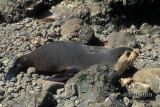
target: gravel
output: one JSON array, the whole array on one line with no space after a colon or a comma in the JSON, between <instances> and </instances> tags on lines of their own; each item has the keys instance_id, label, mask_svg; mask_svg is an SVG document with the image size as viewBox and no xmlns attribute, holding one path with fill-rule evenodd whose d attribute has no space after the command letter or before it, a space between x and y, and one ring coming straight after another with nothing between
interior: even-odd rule
<instances>
[{"instance_id":1,"label":"gravel","mask_svg":"<svg viewBox=\"0 0 160 107\"><path fill-rule=\"evenodd\" d=\"M59 35L61 28L56 22L48 23L37 23L34 19L30 18L26 18L18 23L8 24L4 23L0 25L0 54L1 52L0 59L0 86L1 86L6 90L6 94L4 90L0 90L0 95L4 95L3 102L4 104L6 100L10 100L19 96L17 92L21 91L22 94L24 92L41 91L42 86L37 83L37 79L39 78L43 79L49 77L41 74L36 74L34 68L30 70L26 73L27 72L22 72L15 77L14 77L8 82L1 81L4 79L4 76L13 65L14 62L16 58L24 54L26 54L32 51L38 47L47 43L52 40L59 40ZM149 34L148 31L144 30L146 26L142 26L141 29L138 29L133 25L130 29L133 33L136 38L136 42L138 43L138 49L139 47L141 53L138 57L134 64L135 67L139 70L146 67L159 67L160 65L160 43L159 45L160 37L156 34L157 30L154 34ZM78 104L77 96L73 96L70 100L66 101L64 105L70 105L71 107L74 106L73 102L77 102L75 104ZM64 88L57 90L57 94L61 94L64 92ZM155 27L151 27L152 30ZM1 103L1 99L0 97L0 101ZM59 99L58 102L60 102Z\"/></svg>"}]
</instances>

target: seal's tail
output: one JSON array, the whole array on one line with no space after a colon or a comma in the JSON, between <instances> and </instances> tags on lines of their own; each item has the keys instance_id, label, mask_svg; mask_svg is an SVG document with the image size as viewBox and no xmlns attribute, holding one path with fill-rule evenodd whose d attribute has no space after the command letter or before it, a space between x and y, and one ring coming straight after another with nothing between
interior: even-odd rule
<instances>
[{"instance_id":1,"label":"seal's tail","mask_svg":"<svg viewBox=\"0 0 160 107\"><path fill-rule=\"evenodd\" d=\"M18 72L19 74L21 70L14 67L10 68L10 69L5 76L4 80L6 80L4 81L10 80L14 77L17 76Z\"/></svg>"}]
</instances>

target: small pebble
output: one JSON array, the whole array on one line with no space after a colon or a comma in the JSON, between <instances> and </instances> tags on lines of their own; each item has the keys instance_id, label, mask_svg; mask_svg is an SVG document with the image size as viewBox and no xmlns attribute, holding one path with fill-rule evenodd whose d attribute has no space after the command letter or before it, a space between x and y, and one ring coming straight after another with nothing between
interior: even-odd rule
<instances>
[{"instance_id":1,"label":"small pebble","mask_svg":"<svg viewBox=\"0 0 160 107\"><path fill-rule=\"evenodd\" d=\"M10 100L14 98L14 95L11 95L6 98L9 100Z\"/></svg>"},{"instance_id":2,"label":"small pebble","mask_svg":"<svg viewBox=\"0 0 160 107\"><path fill-rule=\"evenodd\" d=\"M75 101L77 98L77 96L74 96L70 98L70 100L75 102Z\"/></svg>"},{"instance_id":3,"label":"small pebble","mask_svg":"<svg viewBox=\"0 0 160 107\"><path fill-rule=\"evenodd\" d=\"M3 65L3 62L0 61L0 67L4 66Z\"/></svg>"},{"instance_id":4,"label":"small pebble","mask_svg":"<svg viewBox=\"0 0 160 107\"><path fill-rule=\"evenodd\" d=\"M3 63L6 67L8 65L9 59L5 59L7 60L3 61Z\"/></svg>"},{"instance_id":5,"label":"small pebble","mask_svg":"<svg viewBox=\"0 0 160 107\"><path fill-rule=\"evenodd\" d=\"M9 81L12 82L17 82L17 78L15 77L14 77Z\"/></svg>"},{"instance_id":6,"label":"small pebble","mask_svg":"<svg viewBox=\"0 0 160 107\"><path fill-rule=\"evenodd\" d=\"M17 79L20 80L24 75L20 73L20 74L17 75Z\"/></svg>"},{"instance_id":7,"label":"small pebble","mask_svg":"<svg viewBox=\"0 0 160 107\"><path fill-rule=\"evenodd\" d=\"M38 74L32 74L33 79L36 80L40 77L39 76Z\"/></svg>"},{"instance_id":8,"label":"small pebble","mask_svg":"<svg viewBox=\"0 0 160 107\"><path fill-rule=\"evenodd\" d=\"M40 78L44 79L46 77L44 75L40 75Z\"/></svg>"},{"instance_id":9,"label":"small pebble","mask_svg":"<svg viewBox=\"0 0 160 107\"><path fill-rule=\"evenodd\" d=\"M0 73L0 78L4 77L4 74L2 73Z\"/></svg>"},{"instance_id":10,"label":"small pebble","mask_svg":"<svg viewBox=\"0 0 160 107\"><path fill-rule=\"evenodd\" d=\"M64 92L64 88L60 88L62 89L57 89L57 95L58 95Z\"/></svg>"},{"instance_id":11,"label":"small pebble","mask_svg":"<svg viewBox=\"0 0 160 107\"><path fill-rule=\"evenodd\" d=\"M28 75L26 76L31 78L32 76L32 74L26 74Z\"/></svg>"},{"instance_id":12,"label":"small pebble","mask_svg":"<svg viewBox=\"0 0 160 107\"><path fill-rule=\"evenodd\" d=\"M16 93L15 95L14 93L14 98L16 98L20 95Z\"/></svg>"},{"instance_id":13,"label":"small pebble","mask_svg":"<svg viewBox=\"0 0 160 107\"><path fill-rule=\"evenodd\" d=\"M4 95L5 93L5 91L4 90L0 90L0 95Z\"/></svg>"},{"instance_id":14,"label":"small pebble","mask_svg":"<svg viewBox=\"0 0 160 107\"><path fill-rule=\"evenodd\" d=\"M14 88L11 88L9 87L7 92L10 93L14 92Z\"/></svg>"},{"instance_id":15,"label":"small pebble","mask_svg":"<svg viewBox=\"0 0 160 107\"><path fill-rule=\"evenodd\" d=\"M2 86L6 84L2 81L0 81L0 86Z\"/></svg>"},{"instance_id":16,"label":"small pebble","mask_svg":"<svg viewBox=\"0 0 160 107\"><path fill-rule=\"evenodd\" d=\"M34 67L29 67L27 70L27 74L31 74L36 73L36 68Z\"/></svg>"},{"instance_id":17,"label":"small pebble","mask_svg":"<svg viewBox=\"0 0 160 107\"><path fill-rule=\"evenodd\" d=\"M72 101L69 100L65 101L65 105L64 103L65 107L75 107L75 105L73 101Z\"/></svg>"},{"instance_id":18,"label":"small pebble","mask_svg":"<svg viewBox=\"0 0 160 107\"><path fill-rule=\"evenodd\" d=\"M22 80L24 83L27 83L31 81L31 78L26 76L24 76Z\"/></svg>"},{"instance_id":19,"label":"small pebble","mask_svg":"<svg viewBox=\"0 0 160 107\"><path fill-rule=\"evenodd\" d=\"M0 96L0 102L4 100L6 98L4 96ZM1 107L4 107L2 106L1 105L0 103L0 106Z\"/></svg>"},{"instance_id":20,"label":"small pebble","mask_svg":"<svg viewBox=\"0 0 160 107\"><path fill-rule=\"evenodd\" d=\"M32 86L36 86L37 85L37 81L33 80L32 82Z\"/></svg>"}]
</instances>

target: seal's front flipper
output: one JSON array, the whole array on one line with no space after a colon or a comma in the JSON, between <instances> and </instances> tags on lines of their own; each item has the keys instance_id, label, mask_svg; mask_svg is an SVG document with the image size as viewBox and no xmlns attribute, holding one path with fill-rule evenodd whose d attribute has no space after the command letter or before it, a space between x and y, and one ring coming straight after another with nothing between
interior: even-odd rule
<instances>
[{"instance_id":1,"label":"seal's front flipper","mask_svg":"<svg viewBox=\"0 0 160 107\"><path fill-rule=\"evenodd\" d=\"M44 80L54 81L59 82L66 82L67 81L76 74L82 70L80 68L75 66L70 66L72 67L69 67L65 70L63 70L65 71L57 74L55 74L50 77Z\"/></svg>"}]
</instances>

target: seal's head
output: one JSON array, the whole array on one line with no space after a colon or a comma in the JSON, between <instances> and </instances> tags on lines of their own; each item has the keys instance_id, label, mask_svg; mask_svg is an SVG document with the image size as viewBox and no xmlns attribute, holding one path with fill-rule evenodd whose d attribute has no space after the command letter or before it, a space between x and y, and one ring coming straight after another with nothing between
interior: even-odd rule
<instances>
[{"instance_id":1,"label":"seal's head","mask_svg":"<svg viewBox=\"0 0 160 107\"><path fill-rule=\"evenodd\" d=\"M117 71L119 76L134 62L132 61L136 61L135 60L138 55L138 53L130 50L127 50L124 52L125 53L120 56L119 57L119 58L116 64L114 69Z\"/></svg>"}]
</instances>

